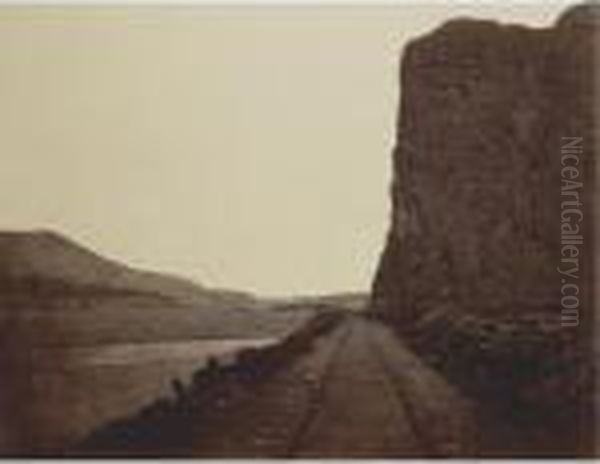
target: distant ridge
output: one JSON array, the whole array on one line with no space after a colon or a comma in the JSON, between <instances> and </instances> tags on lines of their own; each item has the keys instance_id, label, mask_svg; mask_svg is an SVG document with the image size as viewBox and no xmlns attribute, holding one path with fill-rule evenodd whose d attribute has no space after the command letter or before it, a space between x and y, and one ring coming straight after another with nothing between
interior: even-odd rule
<instances>
[{"instance_id":1,"label":"distant ridge","mask_svg":"<svg viewBox=\"0 0 600 464\"><path fill-rule=\"evenodd\" d=\"M47 230L36 231L0 232L0 286L5 288L18 286L24 282L49 283L63 285L70 288L93 288L102 290L150 294L170 299L182 304L209 304L219 306L219 303L229 306L237 304L248 306L254 304L254 298L250 295L242 292L211 290L184 278L161 273L139 270L114 260L105 258L82 245L56 232Z\"/></svg>"}]
</instances>

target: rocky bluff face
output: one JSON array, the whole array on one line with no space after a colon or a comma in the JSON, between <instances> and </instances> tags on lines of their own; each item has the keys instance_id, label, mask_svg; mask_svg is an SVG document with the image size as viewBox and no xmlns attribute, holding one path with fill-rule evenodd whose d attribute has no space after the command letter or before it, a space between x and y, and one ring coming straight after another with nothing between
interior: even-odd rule
<instances>
[{"instance_id":1,"label":"rocky bluff face","mask_svg":"<svg viewBox=\"0 0 600 464\"><path fill-rule=\"evenodd\" d=\"M594 45L598 13L595 7L581 6L568 11L552 28L540 29L500 25L492 21L452 20L427 36L415 40L405 49L401 69L401 101L394 160L391 227L373 286L373 309L381 316L396 321L399 326L414 326L439 314L472 314L493 319L507 316L514 321L531 314L543 314L561 323L561 276L557 271L561 258L561 203L568 199L561 195L561 150L568 137L581 137L578 171L584 187L578 192L584 220L580 225L585 244L579 247L580 322L591 316L591 295L585 282L591 282L592 202L593 172Z\"/></svg>"}]
</instances>

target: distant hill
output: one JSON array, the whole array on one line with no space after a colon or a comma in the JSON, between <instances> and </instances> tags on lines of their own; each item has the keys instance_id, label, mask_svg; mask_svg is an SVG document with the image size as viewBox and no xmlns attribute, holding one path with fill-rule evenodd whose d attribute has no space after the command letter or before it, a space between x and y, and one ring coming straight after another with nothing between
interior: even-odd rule
<instances>
[{"instance_id":1,"label":"distant hill","mask_svg":"<svg viewBox=\"0 0 600 464\"><path fill-rule=\"evenodd\" d=\"M312 296L301 296L285 298L279 298L268 300L272 305L270 306L280 310L283 309L289 310L310 308L317 309L324 307L334 307L338 309L345 309L351 311L361 311L367 308L370 298L369 293L353 292L337 293Z\"/></svg>"},{"instance_id":2,"label":"distant hill","mask_svg":"<svg viewBox=\"0 0 600 464\"><path fill-rule=\"evenodd\" d=\"M349 309L365 303L366 295L340 295L320 297L301 297L278 300L259 298L249 293L226 289L208 288L184 278L156 272L143 271L104 257L82 245L58 233L46 231L0 232L0 343L8 332L17 338L19 346L26 342L51 346L84 346L106 344L176 341L212 338L259 338L285 335L296 328L309 316L324 306L345 307Z\"/></svg>"},{"instance_id":3,"label":"distant hill","mask_svg":"<svg viewBox=\"0 0 600 464\"><path fill-rule=\"evenodd\" d=\"M254 306L255 300L251 295L241 292L208 289L194 282L178 277L160 273L138 270L113 260L105 258L85 247L57 233L48 231L33 231L31 232L0 232L0 288L17 290L30 289L60 289L72 291L94 291L98 293L108 293L112 292L150 295L171 300L180 304L220 306Z\"/></svg>"},{"instance_id":4,"label":"distant hill","mask_svg":"<svg viewBox=\"0 0 600 464\"><path fill-rule=\"evenodd\" d=\"M358 292L349 292L347 293L343 293L327 295L311 298L305 298L304 301L310 301L312 300L319 303L330 306L338 307L349 310L358 311L365 310L369 302L370 296L367 292L362 293Z\"/></svg>"}]
</instances>

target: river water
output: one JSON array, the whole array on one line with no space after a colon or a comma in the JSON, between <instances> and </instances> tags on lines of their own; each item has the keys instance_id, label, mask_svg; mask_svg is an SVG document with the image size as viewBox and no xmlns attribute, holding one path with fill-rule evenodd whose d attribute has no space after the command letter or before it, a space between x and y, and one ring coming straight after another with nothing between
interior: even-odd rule
<instances>
[{"instance_id":1,"label":"river water","mask_svg":"<svg viewBox=\"0 0 600 464\"><path fill-rule=\"evenodd\" d=\"M67 349L51 349L39 350L33 353L33 372L26 418L24 422L30 440L38 449L59 448L79 440L95 428L111 420L131 414L160 396L172 396L171 383L176 377L187 384L193 372L204 365L210 357L215 356L225 363L233 361L235 353L243 348L264 346L277 342L276 338L255 339L216 339L130 344L121 344L93 347L79 347Z\"/></svg>"}]
</instances>

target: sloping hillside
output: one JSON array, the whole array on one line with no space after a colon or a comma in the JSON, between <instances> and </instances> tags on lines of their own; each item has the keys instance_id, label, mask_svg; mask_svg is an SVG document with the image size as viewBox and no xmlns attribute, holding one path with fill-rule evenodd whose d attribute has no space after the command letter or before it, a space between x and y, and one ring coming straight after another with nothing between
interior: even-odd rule
<instances>
[{"instance_id":1,"label":"sloping hillside","mask_svg":"<svg viewBox=\"0 0 600 464\"><path fill-rule=\"evenodd\" d=\"M67 238L56 233L47 231L34 232L0 232L0 287L7 293L17 294L32 293L97 292L106 294L110 292L149 295L169 300L176 304L211 306L216 307L237 305L252 306L255 300L249 295L240 292L209 290L198 284L182 278L159 273L138 270L106 258Z\"/></svg>"}]
</instances>

